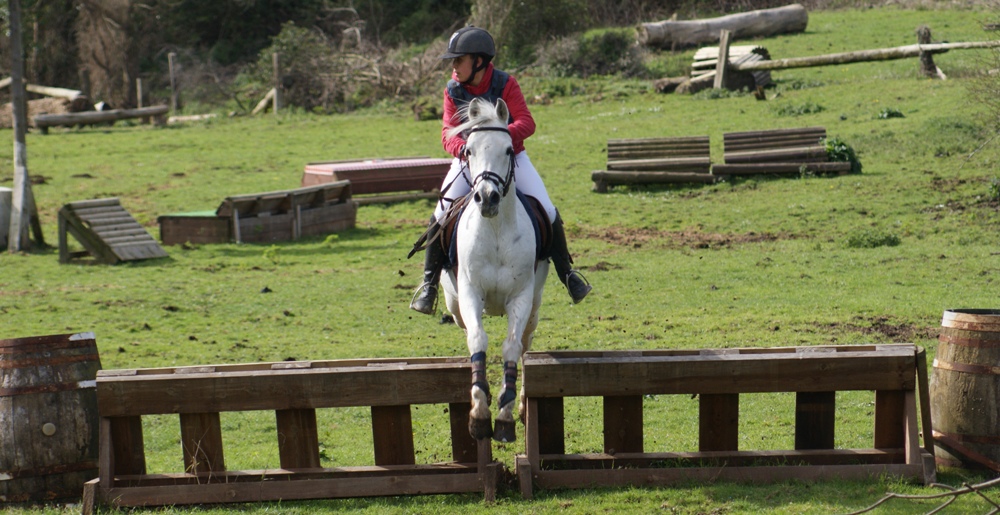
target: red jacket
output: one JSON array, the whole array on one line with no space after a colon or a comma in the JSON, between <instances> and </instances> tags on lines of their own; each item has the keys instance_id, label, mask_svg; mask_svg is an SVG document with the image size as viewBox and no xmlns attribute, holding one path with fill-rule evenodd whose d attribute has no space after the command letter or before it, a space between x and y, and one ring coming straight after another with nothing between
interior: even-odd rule
<instances>
[{"instance_id":1,"label":"red jacket","mask_svg":"<svg viewBox=\"0 0 1000 515\"><path fill-rule=\"evenodd\" d=\"M524 141L535 132L535 124L519 85L514 77L510 76L501 96L507 105L513 122L508 125L515 154L524 151ZM457 118L458 107L445 89L444 95L443 110L442 144L445 150L453 156L458 157L465 140L459 135L450 138L446 135L448 130L464 121ZM484 94L490 89L494 66L491 62L485 70L483 81L476 87L462 85L468 92L476 96ZM453 80L458 79L453 75Z\"/></svg>"}]
</instances>

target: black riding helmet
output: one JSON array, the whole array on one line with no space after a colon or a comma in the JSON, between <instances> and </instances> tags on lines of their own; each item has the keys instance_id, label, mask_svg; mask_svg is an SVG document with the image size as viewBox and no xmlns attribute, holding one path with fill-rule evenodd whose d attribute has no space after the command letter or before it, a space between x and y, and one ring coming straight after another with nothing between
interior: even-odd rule
<instances>
[{"instance_id":1,"label":"black riding helmet","mask_svg":"<svg viewBox=\"0 0 1000 515\"><path fill-rule=\"evenodd\" d=\"M452 59L468 54L482 58L482 62L474 67L472 73L472 77L480 70L485 69L495 55L495 44L491 35L484 29L472 26L468 26L458 30L450 37L446 53L441 55L440 59Z\"/></svg>"}]
</instances>

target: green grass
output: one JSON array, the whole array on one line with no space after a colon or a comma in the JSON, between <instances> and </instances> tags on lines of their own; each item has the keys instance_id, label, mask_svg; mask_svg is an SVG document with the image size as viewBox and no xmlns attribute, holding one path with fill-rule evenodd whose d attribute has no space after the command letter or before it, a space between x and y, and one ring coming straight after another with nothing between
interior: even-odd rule
<instances>
[{"instance_id":1,"label":"green grass","mask_svg":"<svg viewBox=\"0 0 1000 515\"><path fill-rule=\"evenodd\" d=\"M772 72L777 85L763 103L746 94L715 98L655 94L648 83L601 78L589 81L523 76L527 97L549 90L551 103L532 105L538 128L527 148L565 219L577 263L596 288L584 303L572 305L560 284L550 280L535 341L538 350L743 347L904 342L925 346L932 359L943 309L996 307L1000 260L1000 211L994 191L1000 146L995 140L970 157L991 135L979 122L982 108L965 91L983 51L954 51L934 57L949 81L918 78L916 59ZM59 265L55 248L0 257L0 338L93 330L105 369L266 361L396 356L446 356L466 353L461 331L406 309L423 263L404 259L433 206L427 201L359 208L357 229L326 237L272 245L205 245L168 247L169 259L111 266ZM367 157L441 155L439 122L415 122L407 111L384 106L377 111L328 117L301 114L216 120L164 128L137 126L60 130L28 136L28 170L46 181L34 187L47 242L56 243L56 212L67 201L113 196L155 235L158 214L215 209L225 196L297 187L306 162ZM479 495L362 499L159 510L166 513L287 512L591 513L622 510L691 513L825 513L858 510L890 492L927 493L937 490L875 477L870 481L788 482L764 486L715 483L662 488L537 492L533 502L506 491L495 507L483 507ZM604 167L607 138L710 135L714 162L722 161L722 132L821 125L855 150L865 173L833 177L761 178L706 186L617 188L603 195L591 192L590 171ZM915 26L929 22L936 38L959 41L988 39L978 28L983 12L871 9L811 13L807 33L756 41L778 58L913 44ZM744 395L741 404L741 449L789 449L793 431L790 395ZM688 396L660 396L645 400L647 449L683 452L697 447L697 405ZM324 466L371 463L369 414L364 408L322 411L319 422ZM278 460L270 412L223 416L228 468L274 467ZM837 447L866 447L872 438L870 393L838 393ZM182 469L176 416L144 419L150 471L178 471ZM567 401L568 451L595 452L601 445L597 399ZM415 410L417 461L427 463L449 459L440 406ZM926 513L933 504L895 499L876 513ZM12 145L0 145L0 185L10 187ZM955 485L983 477L949 469L938 480ZM495 446L497 458L511 466L521 444ZM957 511L987 512L986 502L966 495ZM505 319L489 319L486 326L494 342L503 332ZM878 119L885 108L898 109L905 118ZM497 351L492 348L491 377L499 378ZM31 513L75 511L54 507L22 510Z\"/></svg>"}]
</instances>

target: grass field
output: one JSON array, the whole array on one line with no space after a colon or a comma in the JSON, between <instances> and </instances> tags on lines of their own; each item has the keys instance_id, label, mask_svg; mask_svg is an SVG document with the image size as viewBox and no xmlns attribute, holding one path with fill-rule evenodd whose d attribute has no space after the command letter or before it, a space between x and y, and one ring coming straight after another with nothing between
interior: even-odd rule
<instances>
[{"instance_id":1,"label":"grass field","mask_svg":"<svg viewBox=\"0 0 1000 515\"><path fill-rule=\"evenodd\" d=\"M561 284L550 280L534 345L538 350L750 347L903 342L924 346L932 359L943 310L954 308L998 308L1000 280L1000 199L996 198L1000 145L983 124L984 109L967 90L989 51L954 51L934 57L949 81L919 78L915 59L772 72L777 85L761 103L749 95L658 95L646 81L541 77L527 72L520 79L529 100L544 93L548 100L531 105L539 129L526 146L566 221L576 261L596 289L585 302L572 306ZM0 256L0 339L93 330L105 369L356 357L465 355L462 331L406 308L423 264L405 255L424 226L433 204L422 201L359 208L357 229L323 238L271 245L195 245L167 247L170 258L113 266L59 265L55 248ZM28 161L46 240L56 243L56 212L65 202L113 196L156 236L158 214L215 209L225 196L297 187L306 162L367 157L441 156L438 121L416 122L404 107L388 106L353 115L229 118L162 128L120 125L28 134ZM858 511L889 492L928 493L939 491L879 477L867 482L780 483L775 485L691 484L670 488L536 492L536 501L525 502L513 491L488 508L475 495L343 500L158 510L165 513L317 513L331 511L367 513L591 513L621 510L676 513L825 513ZM865 168L859 175L738 180L710 186L618 188L604 195L591 192L590 171L604 167L607 138L710 135L714 162L722 161L722 132L820 125L855 148ZM955 42L991 39L979 26L992 14L986 11L877 9L812 12L807 33L754 41L780 58L913 44L915 26L929 24L936 38ZM741 402L741 435L749 449L791 448L792 396L747 395ZM324 467L371 463L367 410L325 412L320 420ZM647 450L680 451L696 448L696 402L684 397L648 401L646 432ZM224 416L224 430L238 433L225 449L229 469L276 467L272 414ZM871 396L851 394L838 398L837 447L864 447L871 439ZM149 417L145 422L150 471L181 469L176 417ZM601 445L600 427L592 424L596 400L568 404L568 452L595 452ZM419 460L439 461L448 455L439 423L427 412L414 414ZM924 513L936 505L896 499L874 513ZM11 187L13 145L0 146L0 186ZM955 486L984 479L965 470L943 470L938 480ZM986 513L990 507L983 499L965 495L954 512ZM495 446L495 455L510 466L520 445ZM486 324L493 342L502 335L505 319L492 319ZM57 507L14 509L28 513L75 511ZM692 51L653 59L690 62ZM499 358L491 348L491 374L498 379ZM904 117L881 119L885 109L898 110ZM888 236L899 244L878 246Z\"/></svg>"}]
</instances>

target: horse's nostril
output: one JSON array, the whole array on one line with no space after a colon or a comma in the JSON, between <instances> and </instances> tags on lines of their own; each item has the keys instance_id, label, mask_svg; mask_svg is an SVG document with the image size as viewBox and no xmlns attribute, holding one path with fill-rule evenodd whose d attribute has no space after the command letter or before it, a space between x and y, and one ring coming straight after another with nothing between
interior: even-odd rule
<instances>
[{"instance_id":1,"label":"horse's nostril","mask_svg":"<svg viewBox=\"0 0 1000 515\"><path fill-rule=\"evenodd\" d=\"M495 204L500 202L500 196L498 193L494 192L490 194L490 202Z\"/></svg>"},{"instance_id":2,"label":"horse's nostril","mask_svg":"<svg viewBox=\"0 0 1000 515\"><path fill-rule=\"evenodd\" d=\"M481 196L478 192L474 194L473 198L476 203L481 203Z\"/></svg>"}]
</instances>

